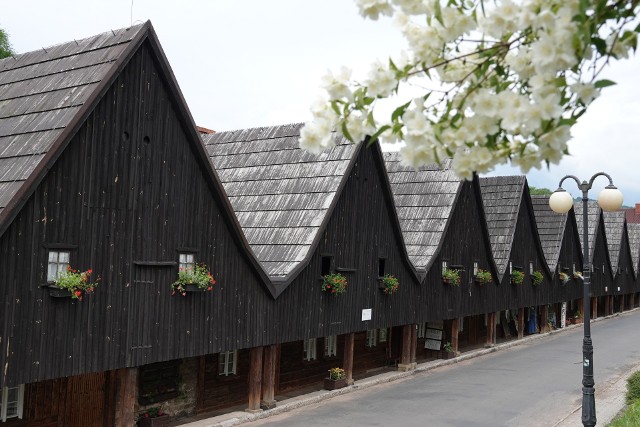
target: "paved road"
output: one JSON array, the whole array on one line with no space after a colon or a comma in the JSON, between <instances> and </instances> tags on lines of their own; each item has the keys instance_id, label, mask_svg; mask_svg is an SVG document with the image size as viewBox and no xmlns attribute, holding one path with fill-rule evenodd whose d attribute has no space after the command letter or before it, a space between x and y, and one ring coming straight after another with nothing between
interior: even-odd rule
<instances>
[{"instance_id":1,"label":"paved road","mask_svg":"<svg viewBox=\"0 0 640 427\"><path fill-rule=\"evenodd\" d=\"M253 426L485 426L553 426L581 404L581 363L582 327L571 331L426 373L417 375L404 380L341 396L322 403L249 424ZM596 390L601 392L630 370L640 365L640 309L632 313L592 324L592 334L595 350L594 355Z\"/></svg>"}]
</instances>

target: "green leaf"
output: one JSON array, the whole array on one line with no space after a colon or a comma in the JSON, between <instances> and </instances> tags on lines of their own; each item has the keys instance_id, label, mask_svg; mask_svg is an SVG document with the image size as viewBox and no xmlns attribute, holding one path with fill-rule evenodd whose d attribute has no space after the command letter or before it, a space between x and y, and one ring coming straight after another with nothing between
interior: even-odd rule
<instances>
[{"instance_id":1,"label":"green leaf","mask_svg":"<svg viewBox=\"0 0 640 427\"><path fill-rule=\"evenodd\" d=\"M604 79L602 80L596 81L594 84L595 88L603 88L611 86L616 85L616 82L610 80Z\"/></svg>"},{"instance_id":2,"label":"green leaf","mask_svg":"<svg viewBox=\"0 0 640 427\"><path fill-rule=\"evenodd\" d=\"M398 118L402 116L405 112L409 105L410 105L411 101L408 102L396 108L393 112L391 118L392 122L396 122Z\"/></svg>"},{"instance_id":3,"label":"green leaf","mask_svg":"<svg viewBox=\"0 0 640 427\"><path fill-rule=\"evenodd\" d=\"M434 13L436 19L445 27L442 16L442 12L439 0L436 0L434 3L435 8Z\"/></svg>"},{"instance_id":4,"label":"green leaf","mask_svg":"<svg viewBox=\"0 0 640 427\"><path fill-rule=\"evenodd\" d=\"M359 141L354 141L348 130L346 125L346 121L343 121L341 125L342 134L343 134L345 138L346 138L351 142L357 142Z\"/></svg>"},{"instance_id":5,"label":"green leaf","mask_svg":"<svg viewBox=\"0 0 640 427\"><path fill-rule=\"evenodd\" d=\"M387 130L391 128L392 127L388 125L384 125L375 132L371 137L368 142L368 145L370 145L376 142L380 135Z\"/></svg>"},{"instance_id":6,"label":"green leaf","mask_svg":"<svg viewBox=\"0 0 640 427\"><path fill-rule=\"evenodd\" d=\"M591 42L596 48L597 52L601 55L605 55L607 50L606 41L598 37L593 37L591 38Z\"/></svg>"}]
</instances>

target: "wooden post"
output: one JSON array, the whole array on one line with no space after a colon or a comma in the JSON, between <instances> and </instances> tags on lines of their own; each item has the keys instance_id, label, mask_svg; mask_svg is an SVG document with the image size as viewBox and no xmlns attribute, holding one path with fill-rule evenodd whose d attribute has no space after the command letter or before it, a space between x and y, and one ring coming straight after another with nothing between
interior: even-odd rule
<instances>
[{"instance_id":1,"label":"wooden post","mask_svg":"<svg viewBox=\"0 0 640 427\"><path fill-rule=\"evenodd\" d=\"M487 314L487 333L485 343L485 347L492 347L495 343L496 316L496 312L492 312Z\"/></svg>"},{"instance_id":2,"label":"wooden post","mask_svg":"<svg viewBox=\"0 0 640 427\"><path fill-rule=\"evenodd\" d=\"M412 369L418 368L417 367L416 353L417 347L417 325L412 323L411 328L411 333L412 331L411 340L411 361Z\"/></svg>"},{"instance_id":3,"label":"wooden post","mask_svg":"<svg viewBox=\"0 0 640 427\"><path fill-rule=\"evenodd\" d=\"M598 308L597 310L598 304L597 297L592 297L591 300L591 318L592 320L597 318L598 312Z\"/></svg>"},{"instance_id":4,"label":"wooden post","mask_svg":"<svg viewBox=\"0 0 640 427\"><path fill-rule=\"evenodd\" d=\"M398 365L398 371L407 371L411 370L411 340L412 336L411 325L404 325L402 328L402 346L400 362Z\"/></svg>"},{"instance_id":5,"label":"wooden post","mask_svg":"<svg viewBox=\"0 0 640 427\"><path fill-rule=\"evenodd\" d=\"M276 345L264 346L263 363L262 394L262 397L260 405L261 409L272 409L276 407L275 394L275 377L276 371L277 349Z\"/></svg>"},{"instance_id":6,"label":"wooden post","mask_svg":"<svg viewBox=\"0 0 640 427\"><path fill-rule=\"evenodd\" d=\"M609 303L610 307L609 312L610 314L614 314L615 305L614 304L614 297L615 296L611 295L609 297Z\"/></svg>"},{"instance_id":7,"label":"wooden post","mask_svg":"<svg viewBox=\"0 0 640 427\"><path fill-rule=\"evenodd\" d=\"M452 351L455 353L459 352L458 351L458 335L459 331L458 318L456 318L451 320L451 343Z\"/></svg>"},{"instance_id":8,"label":"wooden post","mask_svg":"<svg viewBox=\"0 0 640 427\"><path fill-rule=\"evenodd\" d=\"M261 410L260 405L262 386L263 347L255 347L250 349L250 363L249 376L248 399L248 405L247 412L253 412Z\"/></svg>"},{"instance_id":9,"label":"wooden post","mask_svg":"<svg viewBox=\"0 0 640 427\"><path fill-rule=\"evenodd\" d=\"M523 307L518 309L517 325L518 333L518 339L522 339L524 335L524 309Z\"/></svg>"},{"instance_id":10,"label":"wooden post","mask_svg":"<svg viewBox=\"0 0 640 427\"><path fill-rule=\"evenodd\" d=\"M137 388L137 368L126 368L122 369L118 369L116 373L116 391L115 414L115 427L126 427L135 425L136 421L135 412L135 403Z\"/></svg>"},{"instance_id":11,"label":"wooden post","mask_svg":"<svg viewBox=\"0 0 640 427\"><path fill-rule=\"evenodd\" d=\"M550 328L548 322L548 305L544 303L541 307L540 314L540 333L544 333L549 332Z\"/></svg>"},{"instance_id":12,"label":"wooden post","mask_svg":"<svg viewBox=\"0 0 640 427\"><path fill-rule=\"evenodd\" d=\"M350 333L345 335L344 345L343 366L344 372L345 370L346 381L348 385L352 385L354 383L353 376L353 367L354 345L355 337L354 333Z\"/></svg>"},{"instance_id":13,"label":"wooden post","mask_svg":"<svg viewBox=\"0 0 640 427\"><path fill-rule=\"evenodd\" d=\"M610 303L609 296L604 296L605 314L605 316L609 316L611 314L610 309Z\"/></svg>"}]
</instances>

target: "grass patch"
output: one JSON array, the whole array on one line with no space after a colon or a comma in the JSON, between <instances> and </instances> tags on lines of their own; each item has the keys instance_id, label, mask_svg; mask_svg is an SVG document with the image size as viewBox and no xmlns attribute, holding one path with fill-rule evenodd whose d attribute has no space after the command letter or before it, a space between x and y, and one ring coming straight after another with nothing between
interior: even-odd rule
<instances>
[{"instance_id":1,"label":"grass patch","mask_svg":"<svg viewBox=\"0 0 640 427\"><path fill-rule=\"evenodd\" d=\"M635 427L640 426L640 400L632 404L627 407L625 411L621 414L608 425L608 427Z\"/></svg>"}]
</instances>

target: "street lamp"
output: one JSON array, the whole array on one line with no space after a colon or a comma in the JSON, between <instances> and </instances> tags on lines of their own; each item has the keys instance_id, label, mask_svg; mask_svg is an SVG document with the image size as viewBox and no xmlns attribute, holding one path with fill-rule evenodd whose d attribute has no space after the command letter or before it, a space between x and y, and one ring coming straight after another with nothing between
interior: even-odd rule
<instances>
[{"instance_id":1,"label":"street lamp","mask_svg":"<svg viewBox=\"0 0 640 427\"><path fill-rule=\"evenodd\" d=\"M590 303L589 292L591 267L589 256L588 227L588 192L592 187L593 181L599 176L606 176L609 180L609 185L599 194L598 203L604 211L615 211L621 207L623 200L623 195L613 184L611 177L602 171L592 176L589 182L585 181L581 183L579 179L572 175L567 175L560 181L558 189L550 196L549 205L552 210L557 213L567 213L573 205L573 198L562 187L564 180L568 178L574 179L582 193L583 213L583 308L584 317L583 360L583 379L582 420L583 426L596 426L596 418L593 371L593 346L590 331Z\"/></svg>"}]
</instances>

